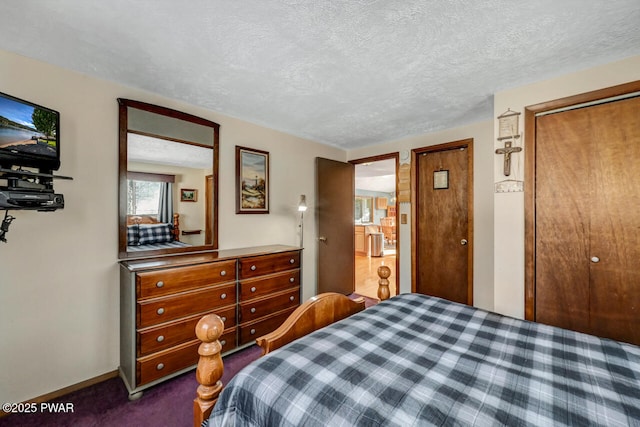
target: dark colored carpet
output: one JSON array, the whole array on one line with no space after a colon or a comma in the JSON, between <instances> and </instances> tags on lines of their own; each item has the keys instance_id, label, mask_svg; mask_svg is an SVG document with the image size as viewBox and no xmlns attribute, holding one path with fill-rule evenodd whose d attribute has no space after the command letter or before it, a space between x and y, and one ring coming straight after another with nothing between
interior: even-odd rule
<instances>
[{"instance_id":1,"label":"dark colored carpet","mask_svg":"<svg viewBox=\"0 0 640 427\"><path fill-rule=\"evenodd\" d=\"M53 400L52 402L73 403L73 413L58 413L40 412L29 414L11 414L0 418L0 427L18 426L22 427L63 426L83 427L88 426L140 427L149 426L165 426L169 427L192 426L193 420L193 402L197 386L194 370L146 390L140 400L128 401L128 393L120 377L108 380ZM224 373L221 380L225 385L242 368L260 356L261 349L255 345L223 357ZM366 307L377 304L379 300L364 297ZM351 298L360 296L352 293Z\"/></svg>"},{"instance_id":2,"label":"dark colored carpet","mask_svg":"<svg viewBox=\"0 0 640 427\"><path fill-rule=\"evenodd\" d=\"M56 399L52 402L73 402L74 413L59 413L11 414L0 418L0 427L15 426L28 427L35 426L115 426L119 427L132 426L141 427L145 426L190 427L193 422L193 402L197 386L194 370L146 390L140 400L128 401L128 393L121 379L114 378ZM260 356L261 350L256 346L252 346L222 358L224 365L223 385L227 383L239 370Z\"/></svg>"}]
</instances>

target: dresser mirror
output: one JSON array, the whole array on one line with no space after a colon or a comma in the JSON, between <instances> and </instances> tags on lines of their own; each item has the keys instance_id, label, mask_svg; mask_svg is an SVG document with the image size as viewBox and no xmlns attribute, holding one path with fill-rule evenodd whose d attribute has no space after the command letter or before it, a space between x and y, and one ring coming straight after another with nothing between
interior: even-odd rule
<instances>
[{"instance_id":1,"label":"dresser mirror","mask_svg":"<svg viewBox=\"0 0 640 427\"><path fill-rule=\"evenodd\" d=\"M218 201L219 127L217 123L179 111L138 101L118 98L119 108L119 258L135 258L187 252L196 252L218 248Z\"/></svg>"}]
</instances>

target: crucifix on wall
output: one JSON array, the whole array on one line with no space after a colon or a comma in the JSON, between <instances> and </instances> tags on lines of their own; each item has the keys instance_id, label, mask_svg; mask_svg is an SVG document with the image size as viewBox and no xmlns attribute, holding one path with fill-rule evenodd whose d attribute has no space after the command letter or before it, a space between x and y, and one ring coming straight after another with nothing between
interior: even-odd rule
<instances>
[{"instance_id":1,"label":"crucifix on wall","mask_svg":"<svg viewBox=\"0 0 640 427\"><path fill-rule=\"evenodd\" d=\"M522 151L522 147L513 147L513 140L519 138L520 136L518 128L519 124L519 117L520 113L508 109L507 111L498 117L499 127L498 125L499 133L498 141L506 140L504 148L499 148L495 150L495 154L504 155L504 163L503 174L506 176L510 176L511 172L511 154Z\"/></svg>"},{"instance_id":2,"label":"crucifix on wall","mask_svg":"<svg viewBox=\"0 0 640 427\"><path fill-rule=\"evenodd\" d=\"M504 154L504 167L503 172L505 176L510 176L511 170L511 154L514 153L519 152L523 149L520 147L512 147L512 141L508 140L510 141L505 141L505 148L499 148L495 150L496 154Z\"/></svg>"}]
</instances>

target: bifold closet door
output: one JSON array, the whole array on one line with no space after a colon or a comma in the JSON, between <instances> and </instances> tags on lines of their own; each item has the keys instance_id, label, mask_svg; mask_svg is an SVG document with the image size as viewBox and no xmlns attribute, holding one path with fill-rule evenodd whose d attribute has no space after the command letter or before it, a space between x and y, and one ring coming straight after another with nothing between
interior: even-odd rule
<instances>
[{"instance_id":1,"label":"bifold closet door","mask_svg":"<svg viewBox=\"0 0 640 427\"><path fill-rule=\"evenodd\" d=\"M536 321L618 340L640 344L640 113L640 97L542 116L536 119Z\"/></svg>"},{"instance_id":2,"label":"bifold closet door","mask_svg":"<svg viewBox=\"0 0 640 427\"><path fill-rule=\"evenodd\" d=\"M589 107L595 149L592 192L594 205L591 210L590 269L591 278L590 297L590 328L593 334L640 345L640 97Z\"/></svg>"},{"instance_id":3,"label":"bifold closet door","mask_svg":"<svg viewBox=\"0 0 640 427\"><path fill-rule=\"evenodd\" d=\"M589 310L589 265L586 261L589 249L590 199L591 142L588 118L577 109L536 118L536 193L535 290L535 321L582 332L588 332Z\"/></svg>"}]
</instances>

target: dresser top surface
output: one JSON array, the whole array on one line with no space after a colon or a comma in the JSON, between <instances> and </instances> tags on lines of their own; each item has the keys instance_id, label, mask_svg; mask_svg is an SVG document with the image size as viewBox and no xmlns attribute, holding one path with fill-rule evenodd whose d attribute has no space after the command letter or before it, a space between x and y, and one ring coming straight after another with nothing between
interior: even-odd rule
<instances>
[{"instance_id":1,"label":"dresser top surface","mask_svg":"<svg viewBox=\"0 0 640 427\"><path fill-rule=\"evenodd\" d=\"M219 250L187 254L148 258L131 260L123 260L119 262L123 267L133 272L137 271L159 269L165 268L199 264L217 261L231 260L237 258L263 255L302 250L300 247L283 245L267 245L244 248Z\"/></svg>"}]
</instances>

